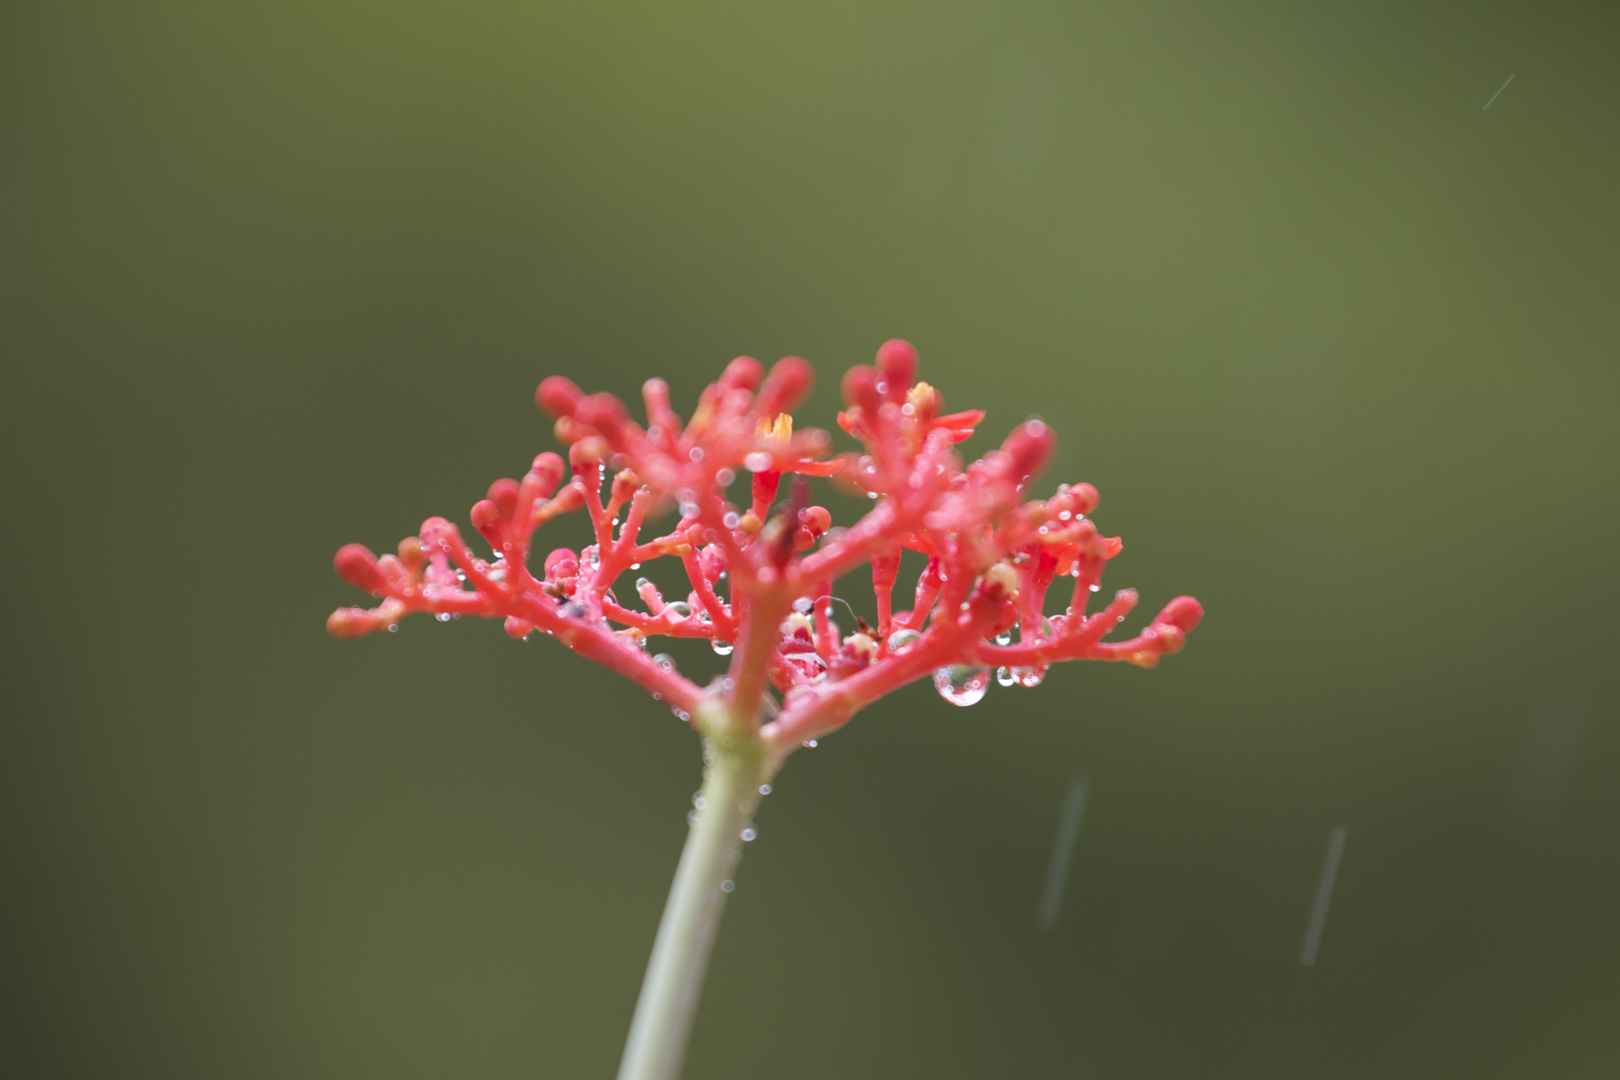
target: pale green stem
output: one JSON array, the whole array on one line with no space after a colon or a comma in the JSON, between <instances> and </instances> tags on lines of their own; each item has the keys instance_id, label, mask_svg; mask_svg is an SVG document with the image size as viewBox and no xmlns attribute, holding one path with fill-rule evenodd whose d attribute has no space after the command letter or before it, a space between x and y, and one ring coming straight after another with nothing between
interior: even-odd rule
<instances>
[{"instance_id":1,"label":"pale green stem","mask_svg":"<svg viewBox=\"0 0 1620 1080\"><path fill-rule=\"evenodd\" d=\"M705 772L700 792L702 803L689 832L656 936L619 1071L617 1080L677 1080L720 918L740 856L742 831L750 825L769 766L763 743L755 736L726 735L705 739Z\"/></svg>"}]
</instances>

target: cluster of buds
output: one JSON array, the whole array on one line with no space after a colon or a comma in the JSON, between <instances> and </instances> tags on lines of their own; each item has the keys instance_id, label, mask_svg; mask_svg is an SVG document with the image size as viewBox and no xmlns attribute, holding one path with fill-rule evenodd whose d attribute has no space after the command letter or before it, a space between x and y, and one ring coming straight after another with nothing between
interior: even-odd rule
<instances>
[{"instance_id":1,"label":"cluster of buds","mask_svg":"<svg viewBox=\"0 0 1620 1080\"><path fill-rule=\"evenodd\" d=\"M1121 660L1147 668L1179 649L1203 612L1193 597L1177 597L1129 640L1107 640L1138 601L1133 589L1087 613L1105 567L1122 543L1100 534L1089 516L1099 499L1091 484L1062 485L1047 499L1026 499L1028 485L1051 457L1056 438L1042 420L1025 420L995 449L965 467L954 446L971 436L983 412L943 413L940 391L916 379L917 353L898 339L879 349L876 366L855 366L844 376L838 422L865 450L833 457L827 432L794 428L791 411L809 392L813 372L804 360L789 356L766 373L754 358L738 358L703 392L691 419L682 423L660 378L644 384L645 428L611 394L586 394L564 377L547 378L535 392L568 456L541 453L521 480L498 479L468 515L491 552L485 558L445 518L431 518L392 555L378 557L358 543L344 546L334 559L338 575L381 600L375 608L341 608L327 619L330 634L347 638L394 627L410 612L503 618L507 633L520 639L538 631L640 684L686 721L758 735L777 756L839 728L864 706L914 680L931 676L942 698L961 706L981 700L993 676L1002 685L1038 686L1051 663L1077 659ZM726 674L701 687L647 643L656 636L705 639L730 662ZM547 553L537 575L530 547L538 526L582 506L591 520L594 544ZM876 621L855 617L846 634L834 620L834 583L869 564ZM661 556L680 560L690 589L684 599L668 599L644 576L635 581L636 606L613 591L622 578ZM811 476L872 503L855 524L834 528L829 510L808 503ZM901 609L895 609L894 592L906 549L927 559ZM679 518L669 532L644 538L650 520L673 511ZM1066 585L1063 611L1047 615L1048 595L1059 581ZM745 472L749 498L732 501Z\"/></svg>"}]
</instances>

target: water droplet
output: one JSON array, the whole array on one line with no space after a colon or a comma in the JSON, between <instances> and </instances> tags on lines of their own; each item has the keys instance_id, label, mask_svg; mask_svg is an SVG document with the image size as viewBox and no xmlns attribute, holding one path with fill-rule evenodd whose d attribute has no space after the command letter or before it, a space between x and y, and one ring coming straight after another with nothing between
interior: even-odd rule
<instances>
[{"instance_id":1,"label":"water droplet","mask_svg":"<svg viewBox=\"0 0 1620 1080\"><path fill-rule=\"evenodd\" d=\"M747 455L744 460L744 465L750 472L759 473L770 471L774 461L770 454L760 451L756 451Z\"/></svg>"},{"instance_id":2,"label":"water droplet","mask_svg":"<svg viewBox=\"0 0 1620 1080\"><path fill-rule=\"evenodd\" d=\"M1012 673L1021 687L1028 688L1033 688L1042 684L1049 666L1041 665L1033 667L1018 667L1013 669Z\"/></svg>"},{"instance_id":3,"label":"water droplet","mask_svg":"<svg viewBox=\"0 0 1620 1080\"><path fill-rule=\"evenodd\" d=\"M762 795L769 795L772 791L772 785L768 784L762 784L759 788L759 793Z\"/></svg>"},{"instance_id":4,"label":"water droplet","mask_svg":"<svg viewBox=\"0 0 1620 1080\"><path fill-rule=\"evenodd\" d=\"M802 745L806 748L816 748L819 742L815 739L811 739L803 742Z\"/></svg>"},{"instance_id":5,"label":"water droplet","mask_svg":"<svg viewBox=\"0 0 1620 1080\"><path fill-rule=\"evenodd\" d=\"M666 670L674 670L676 665L674 660L668 653L659 653L652 657L653 661Z\"/></svg>"},{"instance_id":6,"label":"water droplet","mask_svg":"<svg viewBox=\"0 0 1620 1080\"><path fill-rule=\"evenodd\" d=\"M722 881L720 888L723 893L730 893L734 890L735 886L733 881L729 879Z\"/></svg>"},{"instance_id":7,"label":"water droplet","mask_svg":"<svg viewBox=\"0 0 1620 1080\"><path fill-rule=\"evenodd\" d=\"M996 669L995 677L998 684L1003 687L1010 687L1016 683L1017 679L1007 667L1003 666Z\"/></svg>"},{"instance_id":8,"label":"water droplet","mask_svg":"<svg viewBox=\"0 0 1620 1080\"><path fill-rule=\"evenodd\" d=\"M918 640L921 636L920 632L907 628L903 628L893 632L887 642L887 650L892 654L903 652Z\"/></svg>"},{"instance_id":9,"label":"water droplet","mask_svg":"<svg viewBox=\"0 0 1620 1080\"><path fill-rule=\"evenodd\" d=\"M562 604L559 609L560 613L565 616L571 618L580 618L584 617L587 611L583 606L571 600Z\"/></svg>"},{"instance_id":10,"label":"water droplet","mask_svg":"<svg viewBox=\"0 0 1620 1080\"><path fill-rule=\"evenodd\" d=\"M649 579L643 576L636 579L635 585L638 591L652 584Z\"/></svg>"},{"instance_id":11,"label":"water droplet","mask_svg":"<svg viewBox=\"0 0 1620 1080\"><path fill-rule=\"evenodd\" d=\"M1058 515L1060 521L1069 521L1073 516L1071 512L1067 510L1062 510Z\"/></svg>"},{"instance_id":12,"label":"water droplet","mask_svg":"<svg viewBox=\"0 0 1620 1080\"><path fill-rule=\"evenodd\" d=\"M724 487L728 487L735 479L735 471L729 468L723 468L716 474L716 481L719 486Z\"/></svg>"},{"instance_id":13,"label":"water droplet","mask_svg":"<svg viewBox=\"0 0 1620 1080\"><path fill-rule=\"evenodd\" d=\"M692 609L690 605L683 601L673 601L665 605L664 611L674 618L683 620L689 618L692 614Z\"/></svg>"},{"instance_id":14,"label":"water droplet","mask_svg":"<svg viewBox=\"0 0 1620 1080\"><path fill-rule=\"evenodd\" d=\"M449 613L439 613L435 615L436 621L443 623L451 622L451 617Z\"/></svg>"},{"instance_id":15,"label":"water droplet","mask_svg":"<svg viewBox=\"0 0 1620 1080\"><path fill-rule=\"evenodd\" d=\"M733 651L734 647L732 643L716 639L711 639L711 647L714 653L721 656L725 656L730 655Z\"/></svg>"},{"instance_id":16,"label":"water droplet","mask_svg":"<svg viewBox=\"0 0 1620 1080\"><path fill-rule=\"evenodd\" d=\"M1100 591L1100 584L1094 583L1089 586L1089 591L1095 593Z\"/></svg>"},{"instance_id":17,"label":"water droplet","mask_svg":"<svg viewBox=\"0 0 1620 1080\"><path fill-rule=\"evenodd\" d=\"M683 723L690 721L690 714L677 707L672 707L671 711L674 716Z\"/></svg>"},{"instance_id":18,"label":"water droplet","mask_svg":"<svg viewBox=\"0 0 1620 1080\"><path fill-rule=\"evenodd\" d=\"M1006 646L1010 644L1011 638L1009 631L1003 631L995 636L994 640L997 645L1002 646Z\"/></svg>"},{"instance_id":19,"label":"water droplet","mask_svg":"<svg viewBox=\"0 0 1620 1080\"><path fill-rule=\"evenodd\" d=\"M397 623L388 625L388 631L391 633L396 633L399 627Z\"/></svg>"},{"instance_id":20,"label":"water droplet","mask_svg":"<svg viewBox=\"0 0 1620 1080\"><path fill-rule=\"evenodd\" d=\"M701 792L696 792L692 798L692 802L695 809L701 810L706 807L706 800Z\"/></svg>"},{"instance_id":21,"label":"water droplet","mask_svg":"<svg viewBox=\"0 0 1620 1080\"><path fill-rule=\"evenodd\" d=\"M687 820L689 827L696 827L699 819L698 811L694 810L688 813Z\"/></svg>"},{"instance_id":22,"label":"water droplet","mask_svg":"<svg viewBox=\"0 0 1620 1080\"><path fill-rule=\"evenodd\" d=\"M984 697L990 681L990 669L963 665L949 665L935 670L933 677L934 684L941 697L952 704L964 707L973 705Z\"/></svg>"},{"instance_id":23,"label":"water droplet","mask_svg":"<svg viewBox=\"0 0 1620 1080\"><path fill-rule=\"evenodd\" d=\"M737 529L740 523L740 516L734 511L726 513L723 517L722 522L725 527L729 529Z\"/></svg>"},{"instance_id":24,"label":"water droplet","mask_svg":"<svg viewBox=\"0 0 1620 1080\"><path fill-rule=\"evenodd\" d=\"M879 498L879 492L868 492L868 499L875 500Z\"/></svg>"},{"instance_id":25,"label":"water droplet","mask_svg":"<svg viewBox=\"0 0 1620 1080\"><path fill-rule=\"evenodd\" d=\"M800 597L793 602L792 606L794 611L801 613L809 613L813 607L813 603L811 599L807 597Z\"/></svg>"},{"instance_id":26,"label":"water droplet","mask_svg":"<svg viewBox=\"0 0 1620 1080\"><path fill-rule=\"evenodd\" d=\"M633 562L629 568L633 570L637 570L641 568L641 564L638 562Z\"/></svg>"},{"instance_id":27,"label":"water droplet","mask_svg":"<svg viewBox=\"0 0 1620 1080\"><path fill-rule=\"evenodd\" d=\"M692 447L688 455L690 460L694 462L698 462L702 460L704 456L704 450L700 447Z\"/></svg>"},{"instance_id":28,"label":"water droplet","mask_svg":"<svg viewBox=\"0 0 1620 1080\"><path fill-rule=\"evenodd\" d=\"M753 827L743 828L740 834L741 841L750 842L757 838L757 832Z\"/></svg>"}]
</instances>

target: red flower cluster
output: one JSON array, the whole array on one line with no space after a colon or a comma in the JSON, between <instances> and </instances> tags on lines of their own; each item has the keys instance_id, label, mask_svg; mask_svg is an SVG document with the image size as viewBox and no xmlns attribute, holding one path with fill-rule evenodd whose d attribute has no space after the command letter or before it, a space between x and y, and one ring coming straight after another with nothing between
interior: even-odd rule
<instances>
[{"instance_id":1,"label":"red flower cluster","mask_svg":"<svg viewBox=\"0 0 1620 1080\"><path fill-rule=\"evenodd\" d=\"M587 395L566 378L548 377L535 392L568 450L571 481L558 454L542 453L522 480L498 479L469 515L492 557L476 555L454 524L437 516L381 559L358 543L342 547L334 561L340 577L382 599L376 608L341 608L327 619L330 634L349 638L387 627L413 611L504 617L507 633L522 638L537 629L645 687L684 719L757 733L778 756L843 725L859 708L928 674L945 700L968 706L984 696L994 668L1000 684L1035 686L1052 662L1076 659L1122 660L1148 668L1180 648L1203 612L1192 596L1174 599L1136 636L1120 643L1103 640L1138 602L1129 589L1089 616L1088 602L1120 540L1101 536L1088 516L1099 500L1090 484L1062 485L1051 498L1024 501L1027 485L1053 454L1055 436L1038 418L1021 423L1000 447L965 467L953 446L973 434L982 412L941 413L941 393L916 377L917 356L911 345L895 339L879 349L876 367L856 366L845 375L840 423L866 450L829 459L831 438L817 429L794 431L790 410L808 394L813 374L804 359L786 357L766 375L754 358L738 358L704 392L687 423L671 409L667 384L656 378L644 384L645 429L608 393ZM716 653L732 655L728 673L704 689L680 674L666 655L649 655L647 641L657 635L709 639ZM594 528L595 544L549 552L537 577L531 567L531 538L540 524L583 505ZM870 563L878 617L843 634L833 618L834 582ZM808 481L798 478L778 503L783 475L832 477L834 484L875 502L850 528L834 527L828 509L807 503ZM613 587L628 572L664 556L680 559L692 589L684 599L666 600L646 577L635 582L641 608L622 604ZM905 549L927 557L906 610L893 610L892 595ZM1065 576L1073 587L1062 614L1043 614L1050 587ZM649 540L641 535L650 516L678 508L675 528ZM736 505L729 493L743 471L751 474L751 501Z\"/></svg>"}]
</instances>

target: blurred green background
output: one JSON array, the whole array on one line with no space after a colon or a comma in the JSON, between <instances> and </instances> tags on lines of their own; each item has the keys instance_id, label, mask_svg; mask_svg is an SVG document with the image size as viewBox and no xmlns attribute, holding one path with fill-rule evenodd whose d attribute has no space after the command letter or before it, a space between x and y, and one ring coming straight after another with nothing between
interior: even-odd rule
<instances>
[{"instance_id":1,"label":"blurred green background","mask_svg":"<svg viewBox=\"0 0 1620 1080\"><path fill-rule=\"evenodd\" d=\"M732 355L805 355L823 379L799 421L831 427L839 373L893 335L912 339L951 405L990 411L976 454L1033 411L1059 431L1058 479L1097 483L1102 527L1127 541L1105 584L1140 587L1147 612L1188 591L1210 612L1186 651L1155 671L1082 664L960 710L915 685L789 763L764 808L716 949L688 1077L1596 1077L1620 1074L1620 765L1615 671L1620 34L1600 5L952 4L707 5L14 3L0 11L0 336L7 566L0 771L0 1068L8 1077L504 1077L612 1075L699 776L696 742L658 704L560 649L510 641L495 624L409 620L395 636L334 643L322 620L355 596L329 569L341 542L387 547L435 512L461 519L485 486L554 444L530 393L551 372L630 396L654 372L670 378L682 409ZM1035 919L1066 785L1091 784L1060 921L1044 934ZM1299 958L1329 832L1349 835L1316 967Z\"/></svg>"}]
</instances>

